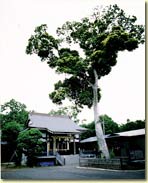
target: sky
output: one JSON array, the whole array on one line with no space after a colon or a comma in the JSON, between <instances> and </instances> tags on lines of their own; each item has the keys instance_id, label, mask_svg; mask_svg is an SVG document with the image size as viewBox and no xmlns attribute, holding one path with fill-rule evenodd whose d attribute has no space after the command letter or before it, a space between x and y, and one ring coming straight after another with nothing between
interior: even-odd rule
<instances>
[{"instance_id":1,"label":"sky","mask_svg":"<svg viewBox=\"0 0 148 183\"><path fill-rule=\"evenodd\" d=\"M28 40L33 33L36 26L43 24L48 24L48 32L55 37L57 27L59 27L67 21L79 20L84 17L92 14L94 7L102 5L104 6L112 4L116 4L128 14L137 16L137 24L145 24L145 2L141 0L61 0L0 0L0 20L1 24L0 43L0 105L11 100L12 98L19 102L24 103L29 111L33 110L37 112L46 113L53 109L60 107L52 103L48 96L48 94L54 90L54 83L61 79L62 76L55 74L53 70L50 69L46 63L40 62L40 59L34 55L27 55L25 52ZM126 123L127 119L133 120L145 119L145 45L141 45L140 47L132 52L119 52L118 56L117 65L113 67L111 73L99 80L99 85L101 89L101 100L99 104L99 109L100 115L106 114L119 124ZM79 119L85 123L93 121L93 109L89 110L85 107L83 111L79 115ZM65 105L69 105L67 102Z\"/></svg>"}]
</instances>

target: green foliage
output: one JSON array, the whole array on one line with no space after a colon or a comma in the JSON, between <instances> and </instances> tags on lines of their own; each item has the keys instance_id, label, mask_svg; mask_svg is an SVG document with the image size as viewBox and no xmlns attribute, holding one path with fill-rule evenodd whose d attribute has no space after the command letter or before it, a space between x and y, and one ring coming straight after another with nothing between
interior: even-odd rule
<instances>
[{"instance_id":1,"label":"green foliage","mask_svg":"<svg viewBox=\"0 0 148 183\"><path fill-rule=\"evenodd\" d=\"M18 102L13 99L8 102L7 102L3 105L1 105L1 111L0 118L2 130L2 140L7 141L10 145L14 146L15 149L16 147L16 140L19 133L22 130L26 127L26 124L28 120L28 112L26 111L26 107L25 105Z\"/></svg>"},{"instance_id":2,"label":"green foliage","mask_svg":"<svg viewBox=\"0 0 148 183\"><path fill-rule=\"evenodd\" d=\"M109 134L116 133L120 131L118 124L112 120L109 116L105 115L101 115L100 118L100 122L102 123L102 127L103 129L105 126L105 134ZM83 133L82 132L81 139L83 139L88 138L96 135L95 130L95 123L94 121L92 122L87 124L83 124L82 127L86 128L89 130L87 131ZM104 127L103 127L103 123L104 123Z\"/></svg>"},{"instance_id":3,"label":"green foliage","mask_svg":"<svg viewBox=\"0 0 148 183\"><path fill-rule=\"evenodd\" d=\"M49 96L52 100L53 102L58 104L62 104L62 100L66 99L64 98L69 98L69 99L74 101L76 106L81 107L84 105L89 106L87 107L91 108L93 104L93 99L92 101L93 95L93 91L91 86L88 86L87 80L83 80L83 79L79 77L75 77L73 76L68 79L65 79L62 84L62 81L59 81L59 82L55 84L55 91L49 94ZM98 89L98 99L99 101L101 97L100 93L100 89Z\"/></svg>"},{"instance_id":4,"label":"green foliage","mask_svg":"<svg viewBox=\"0 0 148 183\"><path fill-rule=\"evenodd\" d=\"M92 122L87 124L82 124L81 126L87 129L89 129L81 134L80 135L81 140L84 139L94 136L96 136L95 128L95 124L96 123Z\"/></svg>"},{"instance_id":5,"label":"green foliage","mask_svg":"<svg viewBox=\"0 0 148 183\"><path fill-rule=\"evenodd\" d=\"M38 153L42 151L42 143L41 139L42 137L42 133L37 129L28 129L30 130L25 130L20 133L17 140L18 145L17 146L18 150L22 152L27 156L27 160L28 160L27 162L28 166L32 166L35 165L35 157L37 154Z\"/></svg>"},{"instance_id":6,"label":"green foliage","mask_svg":"<svg viewBox=\"0 0 148 183\"><path fill-rule=\"evenodd\" d=\"M35 36L31 36L29 40L29 43L26 49L26 53L29 54L36 53L41 59L43 62L48 56L51 59L55 58L54 57L53 49L57 49L58 47L58 40L54 39L53 36L49 35L46 30L47 30L47 26L44 24L40 26L35 29L36 36L35 34Z\"/></svg>"},{"instance_id":7,"label":"green foliage","mask_svg":"<svg viewBox=\"0 0 148 183\"><path fill-rule=\"evenodd\" d=\"M28 112L26 111L26 107L25 105L18 102L13 99L8 102L7 102L3 105L1 105L1 111L0 118L2 134L1 136L2 140L8 142L7 147L12 154L13 154L17 147L17 138L20 132L25 129L27 124L28 118ZM15 159L17 165L20 164L21 159L21 155ZM16 154L20 154L19 152ZM7 155L7 152L6 153Z\"/></svg>"},{"instance_id":8,"label":"green foliage","mask_svg":"<svg viewBox=\"0 0 148 183\"><path fill-rule=\"evenodd\" d=\"M112 120L113 119L106 115L102 115L100 116L100 120L103 124L104 121L105 130L105 134L109 134L116 133L120 131L119 126L117 123Z\"/></svg>"},{"instance_id":9,"label":"green foliage","mask_svg":"<svg viewBox=\"0 0 148 183\"><path fill-rule=\"evenodd\" d=\"M6 112L7 114L12 111L20 112L25 109L26 109L26 108L25 104L21 104L21 103L16 101L13 99L9 100L11 101L5 103L5 104L1 106L1 110L2 112Z\"/></svg>"},{"instance_id":10,"label":"green foliage","mask_svg":"<svg viewBox=\"0 0 148 183\"><path fill-rule=\"evenodd\" d=\"M135 120L137 121L127 121L127 123L120 125L120 131L122 132L123 131L127 131L139 129L145 128L145 119L144 121L140 120Z\"/></svg>"},{"instance_id":11,"label":"green foliage","mask_svg":"<svg viewBox=\"0 0 148 183\"><path fill-rule=\"evenodd\" d=\"M103 126L103 122L104 122L105 130L105 134L109 134L121 132L127 131L140 129L145 128L145 121L139 120L137 120L133 122L129 120L127 120L127 123L123 124L120 125L112 120L112 118L111 118L107 115L101 115L100 118L100 122L102 122L102 126ZM93 122L90 123L81 125L83 127L89 130L81 134L81 139L85 139L93 136L96 136L95 131L95 123Z\"/></svg>"},{"instance_id":12,"label":"green foliage","mask_svg":"<svg viewBox=\"0 0 148 183\"><path fill-rule=\"evenodd\" d=\"M42 61L46 60L49 67L54 68L57 73L64 73L69 74L68 78L55 84L55 91L54 91L48 95L54 103L61 104L64 99L67 98L74 101L79 107L83 107L83 105L90 107L93 105L93 86L95 82L94 70L97 74L99 79L103 76L109 74L113 66L115 66L117 62L117 52L127 50L132 51L138 47L138 45L144 43L144 25L137 25L136 22L137 18L134 16L127 16L123 10L116 5L111 5L105 8L101 11L100 9L96 8L92 16L90 17L85 17L80 21L66 22L62 27L57 29L57 34L59 38L55 38L47 33L47 25L43 24L35 29L35 34L29 39L26 51L27 54L36 54L40 57ZM78 51L63 47L61 43L65 43L66 42L69 44L78 44L80 48L83 52L83 57L80 56ZM100 90L98 87L98 101L101 99Z\"/></svg>"},{"instance_id":13,"label":"green foliage","mask_svg":"<svg viewBox=\"0 0 148 183\"><path fill-rule=\"evenodd\" d=\"M2 132L2 140L5 141L6 141L13 146L17 147L16 146L16 141L19 133L22 129L21 125L14 121L10 122L8 122L3 125Z\"/></svg>"},{"instance_id":14,"label":"green foliage","mask_svg":"<svg viewBox=\"0 0 148 183\"><path fill-rule=\"evenodd\" d=\"M12 99L8 102L7 102L3 105L1 105L1 112L0 117L1 119L0 120L2 125L2 127L4 123L8 123L13 121L18 122L16 123L23 125L21 126L25 127L28 120L28 112L26 111L26 107L25 105L20 103L21 102L18 102L13 99Z\"/></svg>"},{"instance_id":15,"label":"green foliage","mask_svg":"<svg viewBox=\"0 0 148 183\"><path fill-rule=\"evenodd\" d=\"M78 106L68 106L66 107L61 107L57 110L52 110L48 113L51 115L59 115L68 116L76 123L80 122L79 121L79 118L78 120L77 116L80 111L77 107Z\"/></svg>"}]
</instances>

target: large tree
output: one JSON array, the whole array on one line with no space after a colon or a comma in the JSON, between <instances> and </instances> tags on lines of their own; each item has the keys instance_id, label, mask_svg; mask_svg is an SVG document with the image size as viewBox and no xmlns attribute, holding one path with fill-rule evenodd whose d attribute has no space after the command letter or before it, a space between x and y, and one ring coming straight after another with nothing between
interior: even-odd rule
<instances>
[{"instance_id":1,"label":"large tree","mask_svg":"<svg viewBox=\"0 0 148 183\"><path fill-rule=\"evenodd\" d=\"M70 117L75 123L79 123L79 121L78 117L77 117L80 111L77 107L78 106L67 106L65 107L61 107L56 110L53 110L53 109L48 113L51 115L63 115L64 116L65 115Z\"/></svg>"},{"instance_id":2,"label":"large tree","mask_svg":"<svg viewBox=\"0 0 148 183\"><path fill-rule=\"evenodd\" d=\"M67 78L63 81L60 80L59 82L55 84L55 90L49 95L53 102L59 104L67 97L80 107L87 105L90 109L93 105L94 111L94 117L96 134L98 141L99 148L103 153L106 158L109 158L109 154L99 118L99 109L98 104L101 97L100 90L98 82L101 77L110 73L112 66L116 66L118 52L126 50L131 51L137 48L139 44L144 43L144 26L135 24L137 19L135 16L127 16L123 10L116 5L111 5L103 9L96 8L92 16L86 17L79 21L67 22L60 28L57 29L58 39L47 33L47 25L41 25L35 29L35 34L30 37L26 50L26 54L36 54L40 57L42 61L47 61L48 66L55 69L58 74L65 73L67 74ZM77 44L79 48L79 51L71 49L73 44ZM65 44L66 41L69 44Z\"/></svg>"}]
</instances>

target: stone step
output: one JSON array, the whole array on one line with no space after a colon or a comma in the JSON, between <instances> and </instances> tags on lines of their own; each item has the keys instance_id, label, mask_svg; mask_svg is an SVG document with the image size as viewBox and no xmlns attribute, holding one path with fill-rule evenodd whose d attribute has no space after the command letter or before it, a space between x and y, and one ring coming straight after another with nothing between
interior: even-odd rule
<instances>
[{"instance_id":1,"label":"stone step","mask_svg":"<svg viewBox=\"0 0 148 183\"><path fill-rule=\"evenodd\" d=\"M65 158L65 166L68 165L79 165L79 155L62 155L63 158Z\"/></svg>"}]
</instances>

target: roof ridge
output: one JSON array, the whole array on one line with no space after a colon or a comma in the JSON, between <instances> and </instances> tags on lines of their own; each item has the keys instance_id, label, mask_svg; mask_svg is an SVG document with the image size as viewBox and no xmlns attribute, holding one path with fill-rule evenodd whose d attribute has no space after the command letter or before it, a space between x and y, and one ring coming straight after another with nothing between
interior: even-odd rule
<instances>
[{"instance_id":1,"label":"roof ridge","mask_svg":"<svg viewBox=\"0 0 148 183\"><path fill-rule=\"evenodd\" d=\"M67 116L65 115L51 115L46 113L34 112L35 111L28 113L32 116L33 115L39 115L51 117L57 117L70 118L67 114Z\"/></svg>"},{"instance_id":2,"label":"roof ridge","mask_svg":"<svg viewBox=\"0 0 148 183\"><path fill-rule=\"evenodd\" d=\"M115 133L116 134L127 132L130 133L128 132L136 131L145 130L145 128L141 128L139 129L131 130L119 132Z\"/></svg>"}]
</instances>

